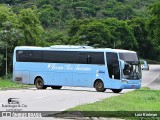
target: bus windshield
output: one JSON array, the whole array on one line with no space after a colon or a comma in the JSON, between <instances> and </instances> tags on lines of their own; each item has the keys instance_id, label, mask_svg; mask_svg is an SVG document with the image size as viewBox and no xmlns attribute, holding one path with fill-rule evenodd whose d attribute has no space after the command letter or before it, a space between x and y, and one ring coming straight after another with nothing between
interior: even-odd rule
<instances>
[{"instance_id":1,"label":"bus windshield","mask_svg":"<svg viewBox=\"0 0 160 120\"><path fill-rule=\"evenodd\" d=\"M133 79L131 80L137 79L141 79L142 75L141 77L141 70L140 63L139 61L136 53L120 53L119 55L120 59L124 61L125 63L124 69L122 71L122 78L127 79Z\"/></svg>"}]
</instances>

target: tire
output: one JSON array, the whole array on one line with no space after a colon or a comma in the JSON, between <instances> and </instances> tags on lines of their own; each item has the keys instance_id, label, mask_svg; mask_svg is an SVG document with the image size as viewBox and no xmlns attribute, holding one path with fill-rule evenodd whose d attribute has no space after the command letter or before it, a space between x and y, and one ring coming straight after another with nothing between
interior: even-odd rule
<instances>
[{"instance_id":1,"label":"tire","mask_svg":"<svg viewBox=\"0 0 160 120\"><path fill-rule=\"evenodd\" d=\"M95 85L95 89L99 92L104 92L106 89L105 90L104 85L102 81L101 80L97 80L99 81L96 81Z\"/></svg>"},{"instance_id":2,"label":"tire","mask_svg":"<svg viewBox=\"0 0 160 120\"><path fill-rule=\"evenodd\" d=\"M123 89L110 89L115 93L120 93L122 90Z\"/></svg>"},{"instance_id":3,"label":"tire","mask_svg":"<svg viewBox=\"0 0 160 120\"><path fill-rule=\"evenodd\" d=\"M51 86L52 89L61 89L63 87L61 86Z\"/></svg>"},{"instance_id":4,"label":"tire","mask_svg":"<svg viewBox=\"0 0 160 120\"><path fill-rule=\"evenodd\" d=\"M39 89L46 89L47 88L44 84L44 82L42 78L38 77L37 79L36 77L35 84L36 88Z\"/></svg>"}]
</instances>

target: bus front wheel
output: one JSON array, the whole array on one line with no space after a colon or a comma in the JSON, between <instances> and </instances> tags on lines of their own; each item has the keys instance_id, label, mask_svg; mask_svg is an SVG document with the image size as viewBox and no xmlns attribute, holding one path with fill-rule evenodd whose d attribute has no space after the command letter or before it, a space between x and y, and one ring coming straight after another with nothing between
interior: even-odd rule
<instances>
[{"instance_id":1,"label":"bus front wheel","mask_svg":"<svg viewBox=\"0 0 160 120\"><path fill-rule=\"evenodd\" d=\"M95 89L99 92L104 92L106 89L105 90L104 85L102 81L101 80L97 80L99 81L96 81L95 85Z\"/></svg>"},{"instance_id":2,"label":"bus front wheel","mask_svg":"<svg viewBox=\"0 0 160 120\"><path fill-rule=\"evenodd\" d=\"M37 79L36 77L35 84L36 88L39 89L46 89L47 88L44 84L44 82L42 78L38 77Z\"/></svg>"},{"instance_id":3,"label":"bus front wheel","mask_svg":"<svg viewBox=\"0 0 160 120\"><path fill-rule=\"evenodd\" d=\"M122 90L123 89L110 89L115 93L120 93Z\"/></svg>"},{"instance_id":4,"label":"bus front wheel","mask_svg":"<svg viewBox=\"0 0 160 120\"><path fill-rule=\"evenodd\" d=\"M51 86L52 89L61 89L63 87L61 86Z\"/></svg>"}]
</instances>

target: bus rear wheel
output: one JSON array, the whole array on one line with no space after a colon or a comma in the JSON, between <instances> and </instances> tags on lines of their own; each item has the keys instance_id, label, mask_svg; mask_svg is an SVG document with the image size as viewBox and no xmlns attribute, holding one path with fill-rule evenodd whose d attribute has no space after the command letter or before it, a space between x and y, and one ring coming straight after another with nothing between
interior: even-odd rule
<instances>
[{"instance_id":1,"label":"bus rear wheel","mask_svg":"<svg viewBox=\"0 0 160 120\"><path fill-rule=\"evenodd\" d=\"M96 81L95 85L95 89L99 92L104 92L106 89L105 90L104 85L102 81L101 80L97 80L99 81Z\"/></svg>"},{"instance_id":2,"label":"bus rear wheel","mask_svg":"<svg viewBox=\"0 0 160 120\"><path fill-rule=\"evenodd\" d=\"M36 88L39 89L46 89L47 88L44 84L44 83L43 79L39 77L40 78L36 78L35 83Z\"/></svg>"},{"instance_id":3,"label":"bus rear wheel","mask_svg":"<svg viewBox=\"0 0 160 120\"><path fill-rule=\"evenodd\" d=\"M51 86L52 89L61 89L63 87L61 86Z\"/></svg>"},{"instance_id":4,"label":"bus rear wheel","mask_svg":"<svg viewBox=\"0 0 160 120\"><path fill-rule=\"evenodd\" d=\"M110 89L115 93L120 93L122 90L123 89Z\"/></svg>"}]
</instances>

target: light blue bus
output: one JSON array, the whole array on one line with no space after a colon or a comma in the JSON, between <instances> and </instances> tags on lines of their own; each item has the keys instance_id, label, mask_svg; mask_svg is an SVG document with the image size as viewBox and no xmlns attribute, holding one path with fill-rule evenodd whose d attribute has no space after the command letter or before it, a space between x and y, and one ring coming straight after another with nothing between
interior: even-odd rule
<instances>
[{"instance_id":1,"label":"light blue bus","mask_svg":"<svg viewBox=\"0 0 160 120\"><path fill-rule=\"evenodd\" d=\"M37 89L45 89L50 86L53 89L59 89L63 86L69 86L90 87L94 87L98 92L103 92L107 89L111 89L114 93L118 93L122 91L122 89L139 89L141 86L141 79L142 75L140 62L137 56L137 53L133 51L116 49L104 48L93 48L89 46L74 46L57 45L49 47L39 47L23 46L19 46L14 49L13 62L13 81L18 82L25 84L35 84Z\"/></svg>"}]
</instances>

